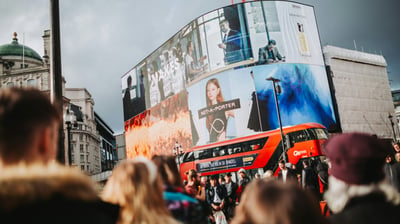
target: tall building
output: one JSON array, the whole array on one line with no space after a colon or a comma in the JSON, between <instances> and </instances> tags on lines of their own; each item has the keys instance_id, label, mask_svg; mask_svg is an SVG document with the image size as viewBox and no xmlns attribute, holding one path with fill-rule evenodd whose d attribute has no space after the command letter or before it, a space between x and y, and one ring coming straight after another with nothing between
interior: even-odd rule
<instances>
[{"instance_id":1,"label":"tall building","mask_svg":"<svg viewBox=\"0 0 400 224\"><path fill-rule=\"evenodd\" d=\"M78 107L79 111L75 110L74 113L77 118L77 124L71 128L71 138L72 158L71 165L79 167L83 171L87 172L89 174L95 174L101 172L101 164L100 147L101 141L99 133L96 127L94 108L94 101L90 93L84 88L67 88L65 91L65 96L70 100L71 108ZM82 119L78 118L82 117Z\"/></svg>"},{"instance_id":2,"label":"tall building","mask_svg":"<svg viewBox=\"0 0 400 224\"><path fill-rule=\"evenodd\" d=\"M355 131L375 134L379 137L389 139L393 136L390 117L394 112L393 104L387 70L387 63L383 56L331 46L327 45L323 49L326 65L328 66L333 85L333 89L337 104L341 127L343 132L351 132Z\"/></svg>"},{"instance_id":3,"label":"tall building","mask_svg":"<svg viewBox=\"0 0 400 224\"><path fill-rule=\"evenodd\" d=\"M102 172L113 169L117 161L116 140L114 136L114 132L113 131L100 116L96 113L94 113L95 117L96 129L98 130L100 138L100 144L101 166L101 170Z\"/></svg>"},{"instance_id":4,"label":"tall building","mask_svg":"<svg viewBox=\"0 0 400 224\"><path fill-rule=\"evenodd\" d=\"M117 158L118 161L126 159L126 153L125 142L125 138L124 133L119 134L115 135L116 142Z\"/></svg>"},{"instance_id":5,"label":"tall building","mask_svg":"<svg viewBox=\"0 0 400 224\"><path fill-rule=\"evenodd\" d=\"M115 146L115 139L108 136L114 132L106 125L107 129L107 133L97 130L97 126L103 128L105 123L94 111L94 101L90 93L85 88L65 88L65 81L63 78L63 93L64 115L74 115L75 121L72 121L70 125L64 124L64 147L65 163L75 166L90 175L101 173L102 169L102 161L109 162L103 164L103 169L110 169L116 157ZM0 45L0 88L14 87L33 87L50 94L51 85L50 72L50 30L45 30L43 35L44 49L43 58L36 51L29 47L19 43L17 34L14 33L11 43ZM100 149L104 149L104 142L110 143L112 146L105 147L114 156L101 157ZM71 159L69 156L67 149L71 149Z\"/></svg>"}]
</instances>

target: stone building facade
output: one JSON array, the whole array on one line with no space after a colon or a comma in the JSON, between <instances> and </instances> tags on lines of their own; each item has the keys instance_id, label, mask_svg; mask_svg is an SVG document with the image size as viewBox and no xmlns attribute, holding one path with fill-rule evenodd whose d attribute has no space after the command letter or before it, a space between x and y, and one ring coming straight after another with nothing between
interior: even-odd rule
<instances>
[{"instance_id":1,"label":"stone building facade","mask_svg":"<svg viewBox=\"0 0 400 224\"><path fill-rule=\"evenodd\" d=\"M353 132L355 131L375 134L379 137L390 139L392 138L392 130L389 115L394 113L394 108L391 93L389 81L386 68L387 64L383 56L356 51L327 45L323 48L325 63L329 68L332 81L334 94L336 98L341 127L343 132Z\"/></svg>"}]
</instances>

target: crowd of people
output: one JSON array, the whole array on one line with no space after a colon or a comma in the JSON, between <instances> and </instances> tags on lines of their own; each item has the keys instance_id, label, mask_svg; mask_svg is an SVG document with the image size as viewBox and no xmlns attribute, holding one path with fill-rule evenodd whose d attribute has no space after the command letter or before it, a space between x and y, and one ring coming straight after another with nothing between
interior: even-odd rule
<instances>
[{"instance_id":1,"label":"crowd of people","mask_svg":"<svg viewBox=\"0 0 400 224\"><path fill-rule=\"evenodd\" d=\"M57 147L60 121L60 112L44 93L33 89L7 88L0 91L0 196L0 219L2 223L142 223L204 223L231 224L260 223L290 224L303 223L319 224L328 223L397 223L400 206L399 183L400 151L398 143L394 145L394 150L380 139L369 134L351 133L337 135L329 139L324 145L324 152L329 162L329 166L322 162L303 160L301 169L283 161L279 161L279 171L276 178L272 170L250 177L249 170L241 168L236 172L237 180L233 182L232 173L226 173L222 176L202 176L193 169L188 171L185 185L181 179L174 156L158 155L149 160L143 157L121 161L115 168L103 189L99 190L89 177L74 168L63 166L56 162ZM320 206L320 200L326 200L329 210L329 216L325 215ZM320 185L324 191L321 197Z\"/></svg>"}]
</instances>

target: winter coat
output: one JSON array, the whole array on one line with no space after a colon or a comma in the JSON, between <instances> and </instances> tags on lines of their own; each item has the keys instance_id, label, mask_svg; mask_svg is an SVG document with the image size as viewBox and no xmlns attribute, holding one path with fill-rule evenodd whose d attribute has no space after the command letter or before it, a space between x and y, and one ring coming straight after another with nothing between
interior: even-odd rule
<instances>
[{"instance_id":1,"label":"winter coat","mask_svg":"<svg viewBox=\"0 0 400 224\"><path fill-rule=\"evenodd\" d=\"M379 223L390 224L399 223L400 207L391 203L386 201L384 194L375 193L360 197L352 198L345 207L342 212L335 214L331 215L329 218L332 224L374 224Z\"/></svg>"},{"instance_id":2,"label":"winter coat","mask_svg":"<svg viewBox=\"0 0 400 224\"><path fill-rule=\"evenodd\" d=\"M94 184L90 178L79 171L74 169L54 164L48 166L40 165L36 165L26 166L22 165L4 168L0 174L0 223L85 223L96 223L101 224L116 223L118 216L119 210L118 206L103 202L100 200Z\"/></svg>"}]
</instances>

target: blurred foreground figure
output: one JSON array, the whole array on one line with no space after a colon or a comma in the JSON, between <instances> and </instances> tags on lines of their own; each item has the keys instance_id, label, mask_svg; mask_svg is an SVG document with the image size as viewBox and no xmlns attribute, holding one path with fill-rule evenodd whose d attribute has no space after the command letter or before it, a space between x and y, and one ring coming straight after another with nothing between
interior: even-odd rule
<instances>
[{"instance_id":1,"label":"blurred foreground figure","mask_svg":"<svg viewBox=\"0 0 400 224\"><path fill-rule=\"evenodd\" d=\"M143 157L138 157L132 160L124 160L115 167L111 176L106 183L103 193L103 199L109 202L119 204L121 207L120 215L118 221L119 224L177 224L178 222L173 218L168 210L163 197L163 189L161 180L157 174L157 168L151 161Z\"/></svg>"},{"instance_id":2,"label":"blurred foreground figure","mask_svg":"<svg viewBox=\"0 0 400 224\"><path fill-rule=\"evenodd\" d=\"M333 214L330 217L332 224L361 223L365 224L372 223L399 223L400 206L398 206L400 199L396 189L386 180L383 168L386 156L390 151L390 147L384 144L382 140L367 134L357 133L349 133L336 136L332 138L325 143L325 152L331 164L328 190L324 196Z\"/></svg>"},{"instance_id":3,"label":"blurred foreground figure","mask_svg":"<svg viewBox=\"0 0 400 224\"><path fill-rule=\"evenodd\" d=\"M162 155L160 156L157 155L152 158L152 160L158 168L158 173L163 181L164 190L163 195L167 207L175 218L179 221L186 224L187 223L199 224L200 223L206 224L208 219L203 210L202 206L198 200L192 197L185 193L175 159L175 157Z\"/></svg>"},{"instance_id":4,"label":"blurred foreground figure","mask_svg":"<svg viewBox=\"0 0 400 224\"><path fill-rule=\"evenodd\" d=\"M91 179L77 170L59 165L55 163L58 141L58 131L60 120L60 115L56 109L50 102L47 96L38 90L32 89L9 88L0 90L0 167L1 171L0 178L0 223L115 223L118 213L118 207L101 201Z\"/></svg>"},{"instance_id":5,"label":"blurred foreground figure","mask_svg":"<svg viewBox=\"0 0 400 224\"><path fill-rule=\"evenodd\" d=\"M258 180L253 180L247 187L243 194L242 199L235 211L235 215L230 224L262 224L266 223L271 224L321 224L326 223L326 220L322 217L318 202L313 196L298 187L298 185L293 182L284 183L281 181L270 179L262 179Z\"/></svg>"}]
</instances>

